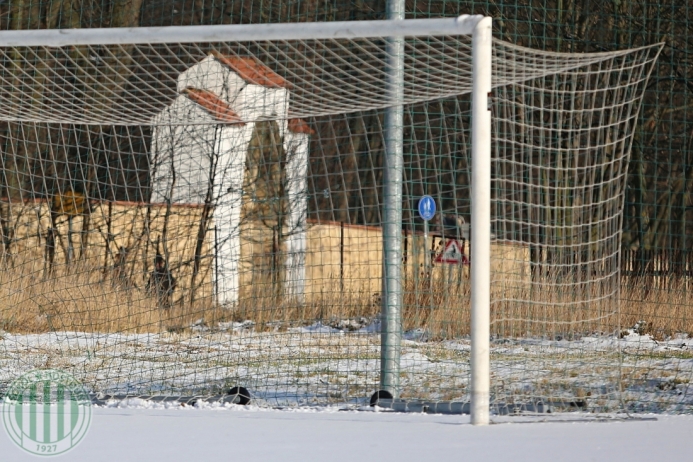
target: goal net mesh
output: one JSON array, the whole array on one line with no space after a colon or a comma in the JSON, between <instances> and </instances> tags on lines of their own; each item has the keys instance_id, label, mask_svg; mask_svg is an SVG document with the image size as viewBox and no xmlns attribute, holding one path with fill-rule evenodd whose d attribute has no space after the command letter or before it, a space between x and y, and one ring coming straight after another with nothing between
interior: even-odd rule
<instances>
[{"instance_id":1,"label":"goal net mesh","mask_svg":"<svg viewBox=\"0 0 693 462\"><path fill-rule=\"evenodd\" d=\"M233 386L247 387L256 402L282 405L363 403L379 386L383 179L386 170L384 114L392 102L389 91L387 37L375 39L0 48L0 141L2 148L0 315L1 385L33 367L67 369L99 396L221 397ZM495 40L493 65L492 284L492 400L498 410L536 410L540 407L618 410L628 398L628 377L636 370L621 355L623 335L618 306L621 217L628 159L642 94L660 46L597 54L542 53ZM414 399L468 401L469 379L470 231L471 40L467 36L404 38L403 320L401 396ZM439 209L426 236L415 207L422 194L432 195Z\"/></svg>"}]
</instances>

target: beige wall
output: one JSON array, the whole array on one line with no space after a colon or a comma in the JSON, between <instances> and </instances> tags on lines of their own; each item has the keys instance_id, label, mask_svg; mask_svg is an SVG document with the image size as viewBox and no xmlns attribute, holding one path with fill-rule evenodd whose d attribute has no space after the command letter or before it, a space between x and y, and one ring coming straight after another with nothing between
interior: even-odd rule
<instances>
[{"instance_id":1,"label":"beige wall","mask_svg":"<svg viewBox=\"0 0 693 462\"><path fill-rule=\"evenodd\" d=\"M382 254L382 233L379 227L344 225L343 260L343 270L340 264L340 235L342 231L339 223L310 223L307 234L306 279L306 295L308 300L344 290L347 293L372 296L381 292ZM242 229L241 295L258 297L258 287L273 291L277 286L268 280L272 245L271 232L263 231L256 225L248 223ZM491 247L492 255L492 280L495 288L526 287L529 283L529 252L527 246L498 242L494 242ZM424 274L424 244L422 234L405 236L406 257L405 278L413 278ZM469 267L445 264L433 264L432 277L453 280L469 279ZM436 253L442 249L440 239L436 239ZM284 255L280 254L273 264L281 264ZM257 269L261 264L266 270L263 277ZM465 254L470 255L468 242L465 246ZM431 244L430 238L426 247L430 252Z\"/></svg>"},{"instance_id":2,"label":"beige wall","mask_svg":"<svg viewBox=\"0 0 693 462\"><path fill-rule=\"evenodd\" d=\"M370 294L381 291L382 251L382 235L380 229L367 227L360 227L344 226L343 269L344 291ZM306 292L308 294L328 291L341 290L340 269L340 236L341 230L339 224L322 224L309 227L307 243L306 274L307 281Z\"/></svg>"},{"instance_id":3,"label":"beige wall","mask_svg":"<svg viewBox=\"0 0 693 462\"><path fill-rule=\"evenodd\" d=\"M103 281L108 279L114 267L119 247L127 247L130 252L126 260L126 272L136 286L143 287L152 268L156 249L154 243L159 239L159 251L163 254L166 247L172 272L179 282L178 297L186 296L190 290L194 252L202 207L172 205L168 220L168 237L165 247L162 238L167 207L160 205L148 207L140 204L114 203L109 209L107 204L93 204L87 233L81 234L84 217L74 217L73 222L75 256L82 269L98 273ZM381 291L382 252L381 228L347 225L343 229L343 271L340 265L340 223L309 223L307 235L306 278L306 297L308 301L324 295L344 292L371 297ZM281 296L281 270L285 256L280 242L280 252L272 254L273 229L257 221L246 221L241 228L241 261L240 270L241 298L276 295ZM51 225L49 207L46 202L37 201L13 207L11 223L14 233L11 255L12 264L26 271L41 273L44 267L45 234ZM527 247L496 242L492 246L492 282L496 290L528 285L529 281L529 253ZM200 272L196 281L198 297L211 297L213 293L214 233L211 229L203 246ZM423 236L406 235L406 264L405 278L411 278L423 276L424 247ZM64 271L67 241L67 218L61 215L56 222L60 238L57 243L55 264L58 271ZM432 278L468 279L468 267L434 263ZM85 253L80 261L81 235L85 240ZM145 233L148 213L150 233ZM438 252L442 246L437 239ZM464 252L469 255L467 244ZM272 268L280 268L279 274ZM430 250L430 239L426 247Z\"/></svg>"},{"instance_id":4,"label":"beige wall","mask_svg":"<svg viewBox=\"0 0 693 462\"><path fill-rule=\"evenodd\" d=\"M66 266L68 227L68 218L64 214L56 218L57 234L54 267L56 277L67 277L75 271L98 273L101 280L107 280L111 277L121 245L128 249L124 273L136 287L145 287L157 250L154 242L159 241L159 251L163 254L168 254L168 263L179 284L178 296L182 296L190 289L196 239L202 208L193 206L172 206L168 218L168 227L166 243L162 240L162 232L166 218L166 207L161 205L146 206L141 204L115 203L111 205L95 203L91 207L88 226L84 227L85 216L76 216L72 219L74 258L71 269ZM45 272L46 233L51 226L50 205L44 201L34 201L12 207L9 220L13 235L10 255L4 256L12 267L38 274ZM212 296L212 257L213 232L210 232L202 248L202 260L196 283L199 298ZM145 232L148 221L150 233Z\"/></svg>"}]
</instances>

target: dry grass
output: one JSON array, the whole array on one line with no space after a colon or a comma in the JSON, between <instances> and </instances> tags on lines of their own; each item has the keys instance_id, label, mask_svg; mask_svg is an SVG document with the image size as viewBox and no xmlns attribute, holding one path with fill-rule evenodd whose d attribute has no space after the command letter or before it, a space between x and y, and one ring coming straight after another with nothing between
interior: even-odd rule
<instances>
[{"instance_id":1,"label":"dry grass","mask_svg":"<svg viewBox=\"0 0 693 462\"><path fill-rule=\"evenodd\" d=\"M687 282L682 279L670 279L666 281L660 281L659 288L652 288L655 281L638 278L634 278L624 281L621 291L621 323L623 327L631 328L637 324L640 332L650 334L657 340L665 339L676 334L687 334L693 338L693 291L691 285L692 281Z\"/></svg>"},{"instance_id":2,"label":"dry grass","mask_svg":"<svg viewBox=\"0 0 693 462\"><path fill-rule=\"evenodd\" d=\"M275 329L282 330L286 328L306 325L319 321L327 325L338 325L339 321L364 319L369 320L374 318L380 313L380 306L377 298L373 294L365 291L359 292L347 292L343 293L339 291L339 282L335 281L336 290L314 294L304 303L300 303L295 300L285 298L279 295L267 295L268 290L263 290L262 286L257 287L239 302L238 306L232 311L234 321L252 320L260 330Z\"/></svg>"},{"instance_id":3,"label":"dry grass","mask_svg":"<svg viewBox=\"0 0 693 462\"><path fill-rule=\"evenodd\" d=\"M44 278L42 269L32 271L28 263L12 270L0 272L0 329L19 333L35 333L51 331L118 332L131 332L135 333L156 332L184 325L188 326L203 315L211 320L223 317L224 313L210 304L208 300L202 299L192 306L176 303L169 309L159 308L157 298L144 291L143 287L128 287L118 283L94 268L78 264L68 268L56 268L53 277Z\"/></svg>"},{"instance_id":4,"label":"dry grass","mask_svg":"<svg viewBox=\"0 0 693 462\"><path fill-rule=\"evenodd\" d=\"M67 267L58 267L52 277L45 278L41 259L11 266L0 273L0 329L20 333L56 331L114 332L144 333L186 329L201 318L211 328L219 322L253 320L259 330L282 330L319 321L329 325L349 327L343 320L357 320L362 323L376 319L380 310L380 297L367 286L361 292L349 290L354 284L342 293L340 281L331 279L323 284L327 289L311 294L303 304L282 296L279 288L269 282L248 287L240 303L234 309L224 309L215 305L211 297L200 297L191 307L184 294L177 294L177 302L169 309L159 308L156 298L144 292L143 283L129 286L119 283L96 267L83 262ZM626 281L621 288L621 307L620 324L614 295L597 301L595 285L582 289L591 293L592 302L573 301L587 298L585 293L576 293L574 288L563 293L523 283L513 287L511 283L495 281L493 289L492 334L502 337L574 338L589 334L611 334L639 323L640 333L650 333L657 339L670 337L678 333L693 335L693 296L683 282L668 284L667 289L646 290L643 281ZM453 338L469 334L470 304L470 287L466 269L434 273L432 278L408 274L405 283L403 326L404 330L423 329L432 339Z\"/></svg>"},{"instance_id":5,"label":"dry grass","mask_svg":"<svg viewBox=\"0 0 693 462\"><path fill-rule=\"evenodd\" d=\"M612 334L618 331L618 311L613 290L598 289L596 284L585 285L580 292L574 288L560 290L549 278L529 285L526 281L498 278L492 283L491 296L493 302L491 306L491 335L504 338L530 337L571 339L590 334ZM422 328L434 339L443 339L469 335L471 314L470 283L466 275L452 269L452 273L434 274L432 280L422 279L408 283L405 291L404 330Z\"/></svg>"}]
</instances>

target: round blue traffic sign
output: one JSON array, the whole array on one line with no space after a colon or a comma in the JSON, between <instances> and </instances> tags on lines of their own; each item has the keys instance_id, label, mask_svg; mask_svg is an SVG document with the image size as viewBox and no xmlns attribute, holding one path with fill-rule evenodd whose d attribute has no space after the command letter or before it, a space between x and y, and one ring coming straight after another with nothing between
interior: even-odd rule
<instances>
[{"instance_id":1,"label":"round blue traffic sign","mask_svg":"<svg viewBox=\"0 0 693 462\"><path fill-rule=\"evenodd\" d=\"M434 199L429 195L423 195L419 201L418 206L418 210L420 215L423 220L428 221L432 219L435 215L436 209L436 205Z\"/></svg>"}]
</instances>

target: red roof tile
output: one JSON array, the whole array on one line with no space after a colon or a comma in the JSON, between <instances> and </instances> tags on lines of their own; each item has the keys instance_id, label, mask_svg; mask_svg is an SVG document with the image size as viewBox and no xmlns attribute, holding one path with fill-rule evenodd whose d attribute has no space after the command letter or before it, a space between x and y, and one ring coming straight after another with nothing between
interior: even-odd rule
<instances>
[{"instance_id":1,"label":"red roof tile","mask_svg":"<svg viewBox=\"0 0 693 462\"><path fill-rule=\"evenodd\" d=\"M233 124L245 125L237 113L232 110L229 105L219 98L213 93L209 91L192 88L187 88L183 91L190 99L201 106L220 122L224 123Z\"/></svg>"},{"instance_id":2,"label":"red roof tile","mask_svg":"<svg viewBox=\"0 0 693 462\"><path fill-rule=\"evenodd\" d=\"M297 133L302 133L312 135L315 133L313 129L311 129L309 125L302 119L298 118L292 118L294 119L289 119L288 124L288 128L290 132Z\"/></svg>"},{"instance_id":3,"label":"red roof tile","mask_svg":"<svg viewBox=\"0 0 693 462\"><path fill-rule=\"evenodd\" d=\"M225 56L213 50L211 54L220 62L231 69L247 82L267 87L284 88L291 88L291 84L257 59L252 57Z\"/></svg>"}]
</instances>

